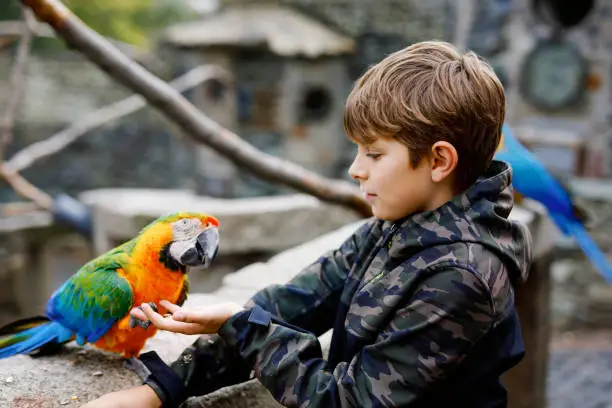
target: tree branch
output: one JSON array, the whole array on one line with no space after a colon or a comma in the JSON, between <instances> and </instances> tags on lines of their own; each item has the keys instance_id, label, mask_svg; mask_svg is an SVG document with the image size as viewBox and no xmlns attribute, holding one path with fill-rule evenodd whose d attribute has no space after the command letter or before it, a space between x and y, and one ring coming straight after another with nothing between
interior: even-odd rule
<instances>
[{"instance_id":1,"label":"tree branch","mask_svg":"<svg viewBox=\"0 0 612 408\"><path fill-rule=\"evenodd\" d=\"M289 186L295 189L312 195L322 200L347 206L354 209L365 216L371 215L371 209L363 199L357 187L346 181L328 179L295 164L260 151L229 130L209 118L188 102L180 93L120 52L101 36L89 28L58 0L20 0L26 5L42 20L49 24L66 43L83 54L117 81L142 96L171 121L178 125L192 140L207 145L236 164L250 171L260 178Z\"/></svg>"},{"instance_id":2,"label":"tree branch","mask_svg":"<svg viewBox=\"0 0 612 408\"><path fill-rule=\"evenodd\" d=\"M6 110L1 122L0 157L4 157L4 152L12 140L13 136L13 130L18 109L22 100L25 83L28 62L31 46L33 36L32 27L36 22L31 10L22 6L22 11L25 24L21 26L22 32L11 74L8 93L9 98Z\"/></svg>"},{"instance_id":3,"label":"tree branch","mask_svg":"<svg viewBox=\"0 0 612 408\"><path fill-rule=\"evenodd\" d=\"M23 97L23 91L26 81L26 74L27 64L30 52L33 35L33 28L36 23L35 17L30 9L22 7L24 23L22 27L23 31L21 36L15 61L12 69L9 89L8 93L9 97L7 109L2 119L1 128L2 133L0 140L0 160L3 160L4 154L6 149L12 140L15 121L17 112ZM51 209L53 201L50 196L30 183L16 172L5 168L4 160L0 166L0 174L14 190L18 194L23 197L31 200L41 207L47 209Z\"/></svg>"},{"instance_id":4,"label":"tree branch","mask_svg":"<svg viewBox=\"0 0 612 408\"><path fill-rule=\"evenodd\" d=\"M39 207L47 210L51 210L53 203L53 198L49 195L32 184L19 174L10 169L6 169L3 162L0 166L0 172L4 178L15 191L21 196L34 202Z\"/></svg>"},{"instance_id":5,"label":"tree branch","mask_svg":"<svg viewBox=\"0 0 612 408\"><path fill-rule=\"evenodd\" d=\"M136 94L97 110L91 113L75 123L48 138L32 144L15 153L5 164L5 168L13 172L20 172L42 159L55 154L74 142L80 137L98 127L102 126L145 107L147 103L142 96ZM211 79L230 78L229 73L217 66L206 65L197 67L172 81L170 85L179 92L183 92Z\"/></svg>"}]
</instances>

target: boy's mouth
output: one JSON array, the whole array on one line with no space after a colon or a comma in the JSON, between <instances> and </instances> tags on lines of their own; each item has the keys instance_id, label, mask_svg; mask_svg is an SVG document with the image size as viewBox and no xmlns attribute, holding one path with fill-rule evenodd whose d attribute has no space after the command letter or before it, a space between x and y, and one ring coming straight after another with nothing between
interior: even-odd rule
<instances>
[{"instance_id":1,"label":"boy's mouth","mask_svg":"<svg viewBox=\"0 0 612 408\"><path fill-rule=\"evenodd\" d=\"M363 196L366 201L370 201L376 198L377 196L376 194L366 193L368 192L363 192Z\"/></svg>"}]
</instances>

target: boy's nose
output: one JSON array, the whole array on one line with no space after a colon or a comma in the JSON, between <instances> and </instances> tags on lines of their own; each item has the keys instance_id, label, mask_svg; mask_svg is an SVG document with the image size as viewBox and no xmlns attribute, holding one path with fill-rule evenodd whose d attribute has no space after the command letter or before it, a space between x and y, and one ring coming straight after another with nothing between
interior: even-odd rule
<instances>
[{"instance_id":1,"label":"boy's nose","mask_svg":"<svg viewBox=\"0 0 612 408\"><path fill-rule=\"evenodd\" d=\"M365 169L361 166L359 164L357 158L355 158L355 159L351 165L348 170L348 174L354 179L358 181L363 180L367 178L367 173Z\"/></svg>"}]
</instances>

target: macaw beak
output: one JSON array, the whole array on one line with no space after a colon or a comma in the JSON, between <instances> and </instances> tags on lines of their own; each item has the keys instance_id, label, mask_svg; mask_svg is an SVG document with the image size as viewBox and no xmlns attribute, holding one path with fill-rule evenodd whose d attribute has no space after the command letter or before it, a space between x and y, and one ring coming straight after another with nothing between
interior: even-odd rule
<instances>
[{"instance_id":1,"label":"macaw beak","mask_svg":"<svg viewBox=\"0 0 612 408\"><path fill-rule=\"evenodd\" d=\"M187 266L203 266L204 268L208 268L216 256L219 248L220 238L218 228L214 227L209 227L197 236L194 247L190 248L181 255L180 263Z\"/></svg>"}]
</instances>

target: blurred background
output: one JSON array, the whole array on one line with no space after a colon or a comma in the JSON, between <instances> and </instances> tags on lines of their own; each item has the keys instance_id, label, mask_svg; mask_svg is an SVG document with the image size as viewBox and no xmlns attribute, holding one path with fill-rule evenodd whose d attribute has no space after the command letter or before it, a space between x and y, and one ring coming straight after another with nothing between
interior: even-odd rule
<instances>
[{"instance_id":1,"label":"blurred background","mask_svg":"<svg viewBox=\"0 0 612 408\"><path fill-rule=\"evenodd\" d=\"M591 233L604 251L612 254L612 65L612 0L585 1L541 0L254 0L64 0L64 4L89 26L134 61L169 83L203 66L221 68L224 74L195 77L179 85L184 96L206 115L262 151L289 160L328 178L345 179L354 151L344 134L342 122L343 103L355 79L369 66L395 50L421 40L442 39L473 50L490 61L507 90L509 123L518 138L556 175L570 187L576 199L592 213ZM18 317L41 312L50 293L91 256L128 237L142 220L173 205L209 205L237 223L235 229L249 245L229 244L211 272L193 277L192 292L209 292L219 287L225 275L353 221L357 217L329 205L314 209L312 201L287 200L284 218L264 218L278 209L262 207L261 198L291 196L295 191L253 176L203 144L194 143L162 114L131 97L132 93L75 50L67 47L46 24L29 20L30 43L24 46L24 15L18 0L0 1L0 155L32 185L26 187L10 179L0 183L0 325ZM612 407L612 290L572 242L554 230L546 233L553 242L543 297L538 306L547 343L546 399L549 407ZM15 189L20 185L36 197L39 191L51 197L65 197L65 206L43 206ZM73 215L93 224L93 232L79 233L57 221ZM277 240L262 239L277 234Z\"/></svg>"}]
</instances>

